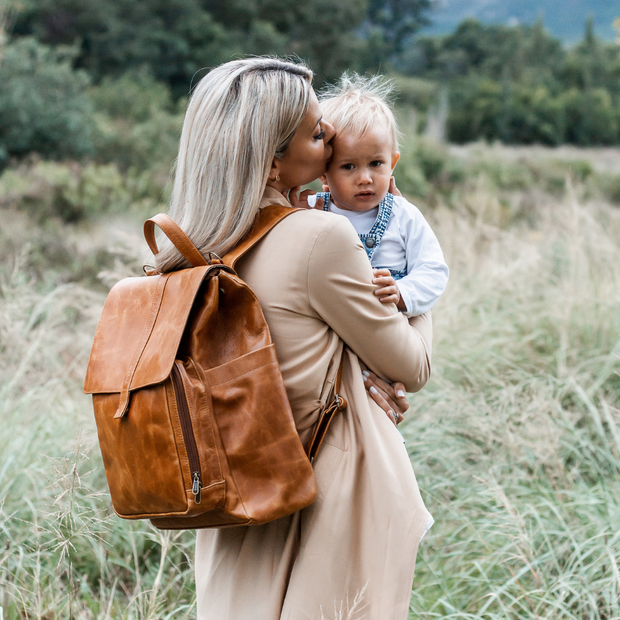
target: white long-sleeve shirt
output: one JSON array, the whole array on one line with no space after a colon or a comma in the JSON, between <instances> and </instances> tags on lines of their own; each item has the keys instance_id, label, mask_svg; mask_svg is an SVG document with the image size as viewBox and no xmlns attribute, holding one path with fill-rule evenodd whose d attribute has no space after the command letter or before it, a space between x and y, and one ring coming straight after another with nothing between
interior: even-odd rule
<instances>
[{"instance_id":1,"label":"white long-sleeve shirt","mask_svg":"<svg viewBox=\"0 0 620 620\"><path fill-rule=\"evenodd\" d=\"M445 289L448 281L449 271L444 259L442 251L436 236L420 211L403 197L394 196L391 216L382 238L371 259L372 266L376 268L386 268L395 271L407 273L396 281L402 298L406 306L405 314L409 317L420 315L431 309ZM368 235L375 222L379 212L379 206L363 213L340 209L330 199L327 211L346 217L351 223L359 235ZM310 196L308 202L313 207L317 196Z\"/></svg>"}]
</instances>

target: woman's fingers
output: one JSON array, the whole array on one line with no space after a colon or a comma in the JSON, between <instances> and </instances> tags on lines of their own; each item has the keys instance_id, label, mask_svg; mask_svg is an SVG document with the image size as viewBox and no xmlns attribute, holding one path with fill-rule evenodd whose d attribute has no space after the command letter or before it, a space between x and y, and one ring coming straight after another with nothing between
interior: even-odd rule
<instances>
[{"instance_id":1,"label":"woman's fingers","mask_svg":"<svg viewBox=\"0 0 620 620\"><path fill-rule=\"evenodd\" d=\"M395 182L395 178L392 176L390 180L389 189L388 187L388 192L395 196L402 196L402 194L398 189L396 186Z\"/></svg>"},{"instance_id":2,"label":"woman's fingers","mask_svg":"<svg viewBox=\"0 0 620 620\"><path fill-rule=\"evenodd\" d=\"M373 385L383 392L385 397L388 401L393 409L403 414L409 409L410 405L406 397L406 391L404 385L400 381L392 384L380 378L374 373L366 368L363 372L364 376L368 378L368 381L367 385Z\"/></svg>"},{"instance_id":3,"label":"woman's fingers","mask_svg":"<svg viewBox=\"0 0 620 620\"><path fill-rule=\"evenodd\" d=\"M379 378L378 376L367 369L363 369L364 382L366 387L375 401L385 411L389 418L397 424L403 420L404 414L410 406L406 396L405 386L399 382L391 384ZM375 390L377 394L374 394L371 388ZM380 395L381 399L375 398Z\"/></svg>"},{"instance_id":4,"label":"woman's fingers","mask_svg":"<svg viewBox=\"0 0 620 620\"><path fill-rule=\"evenodd\" d=\"M317 193L312 190L305 190L298 194L301 186L298 186L291 189L288 195L289 201L293 207L300 208L304 208L308 209L311 208L308 203L308 197ZM316 202L322 201L321 198Z\"/></svg>"},{"instance_id":5,"label":"woman's fingers","mask_svg":"<svg viewBox=\"0 0 620 620\"><path fill-rule=\"evenodd\" d=\"M375 402L385 411L392 422L396 425L398 424L399 418L398 414L394 411L388 402L375 386L370 386L368 391Z\"/></svg>"}]
</instances>

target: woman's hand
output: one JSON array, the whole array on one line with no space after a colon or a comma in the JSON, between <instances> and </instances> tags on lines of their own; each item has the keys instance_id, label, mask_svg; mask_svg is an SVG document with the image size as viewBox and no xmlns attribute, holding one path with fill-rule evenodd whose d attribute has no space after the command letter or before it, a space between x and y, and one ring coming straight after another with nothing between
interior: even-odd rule
<instances>
[{"instance_id":1,"label":"woman's hand","mask_svg":"<svg viewBox=\"0 0 620 620\"><path fill-rule=\"evenodd\" d=\"M292 206L296 208L302 208L309 209L313 208L319 210L323 210L324 202L322 198L317 199L315 206L311 207L308 203L308 197L317 193L312 190L305 190L298 194L301 186L298 186L291 189L288 195L288 199Z\"/></svg>"},{"instance_id":2,"label":"woman's hand","mask_svg":"<svg viewBox=\"0 0 620 620\"><path fill-rule=\"evenodd\" d=\"M362 372L365 386L373 399L386 413L392 422L396 425L403 421L405 412L407 411L410 405L406 397L405 387L402 383L398 382L391 384L381 379L374 373L365 368Z\"/></svg>"},{"instance_id":3,"label":"woman's hand","mask_svg":"<svg viewBox=\"0 0 620 620\"><path fill-rule=\"evenodd\" d=\"M395 184L395 178L392 176L390 180L389 189L388 187L388 192L395 196L403 197L402 196L402 194L398 189Z\"/></svg>"}]
</instances>

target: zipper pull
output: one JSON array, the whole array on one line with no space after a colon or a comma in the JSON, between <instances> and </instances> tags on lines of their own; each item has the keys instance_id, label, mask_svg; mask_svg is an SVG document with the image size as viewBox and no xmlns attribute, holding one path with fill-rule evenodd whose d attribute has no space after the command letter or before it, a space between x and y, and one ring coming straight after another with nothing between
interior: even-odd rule
<instances>
[{"instance_id":1,"label":"zipper pull","mask_svg":"<svg viewBox=\"0 0 620 620\"><path fill-rule=\"evenodd\" d=\"M201 504L201 478L199 472L193 472L193 486L192 491L194 498L195 504Z\"/></svg>"}]
</instances>

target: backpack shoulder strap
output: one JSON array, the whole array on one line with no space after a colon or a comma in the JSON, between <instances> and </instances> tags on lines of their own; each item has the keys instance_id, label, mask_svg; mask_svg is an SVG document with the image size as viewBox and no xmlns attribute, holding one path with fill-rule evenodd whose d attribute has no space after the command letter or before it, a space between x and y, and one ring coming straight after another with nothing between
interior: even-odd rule
<instances>
[{"instance_id":1,"label":"backpack shoulder strap","mask_svg":"<svg viewBox=\"0 0 620 620\"><path fill-rule=\"evenodd\" d=\"M232 249L221 259L223 263L234 269L236 261L240 258L269 232L272 228L286 217L297 211L304 210L297 208L289 207L281 205L270 205L260 209L252 228L246 236Z\"/></svg>"}]
</instances>

